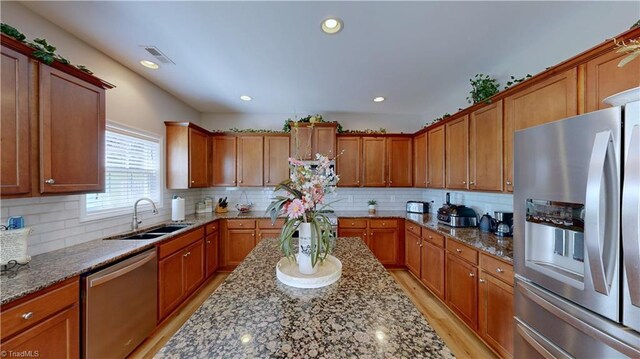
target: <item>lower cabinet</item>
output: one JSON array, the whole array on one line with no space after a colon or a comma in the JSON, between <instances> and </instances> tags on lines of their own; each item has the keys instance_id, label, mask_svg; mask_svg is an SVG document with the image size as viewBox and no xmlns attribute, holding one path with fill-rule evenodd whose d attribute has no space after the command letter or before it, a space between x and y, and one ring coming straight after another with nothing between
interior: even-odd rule
<instances>
[{"instance_id":1,"label":"lower cabinet","mask_svg":"<svg viewBox=\"0 0 640 359\"><path fill-rule=\"evenodd\" d=\"M479 298L479 331L482 338L498 352L503 357L513 357L514 326L513 321L514 294L512 286L483 271L480 273Z\"/></svg>"},{"instance_id":2,"label":"lower cabinet","mask_svg":"<svg viewBox=\"0 0 640 359\"><path fill-rule=\"evenodd\" d=\"M235 266L239 265L255 246L256 243L255 238L255 229L229 229L226 234L225 247L225 252L226 256L225 261L225 266Z\"/></svg>"},{"instance_id":3,"label":"lower cabinet","mask_svg":"<svg viewBox=\"0 0 640 359\"><path fill-rule=\"evenodd\" d=\"M273 224L270 219L229 219L222 222L221 244L220 249L220 266L222 270L231 270L242 262L245 258L254 248L261 241L268 238L279 238L284 221L284 219L278 219Z\"/></svg>"},{"instance_id":4,"label":"lower cabinet","mask_svg":"<svg viewBox=\"0 0 640 359\"><path fill-rule=\"evenodd\" d=\"M448 252L446 262L446 304L464 321L473 329L477 329L478 319L478 286L477 275L478 271L475 266L458 257L454 254Z\"/></svg>"},{"instance_id":5,"label":"lower cabinet","mask_svg":"<svg viewBox=\"0 0 640 359\"><path fill-rule=\"evenodd\" d=\"M338 235L341 237L360 237L365 242L376 257L384 265L390 267L396 267L404 265L405 246L404 243L404 221L400 221L396 219L377 219L355 218L341 218L339 221Z\"/></svg>"},{"instance_id":6,"label":"lower cabinet","mask_svg":"<svg viewBox=\"0 0 640 359\"><path fill-rule=\"evenodd\" d=\"M445 250L438 240L444 241L443 236L435 234L429 230L423 229L421 253L421 270L420 281L434 294L443 301L445 300Z\"/></svg>"},{"instance_id":7,"label":"lower cabinet","mask_svg":"<svg viewBox=\"0 0 640 359\"><path fill-rule=\"evenodd\" d=\"M256 245L265 239L274 238L279 238L284 224L284 219L277 219L273 224L270 219L262 219L257 221L257 225L258 227L257 232L257 236Z\"/></svg>"},{"instance_id":8,"label":"lower cabinet","mask_svg":"<svg viewBox=\"0 0 640 359\"><path fill-rule=\"evenodd\" d=\"M205 231L206 235L205 242L205 259L206 277L208 278L213 275L218 268L219 262L219 240L218 221L205 225Z\"/></svg>"},{"instance_id":9,"label":"lower cabinet","mask_svg":"<svg viewBox=\"0 0 640 359\"><path fill-rule=\"evenodd\" d=\"M409 271L414 274L417 278L421 278L421 257L422 240L420 236L415 233L412 228L418 227L412 224L410 228L408 224L405 233L405 263Z\"/></svg>"}]
</instances>

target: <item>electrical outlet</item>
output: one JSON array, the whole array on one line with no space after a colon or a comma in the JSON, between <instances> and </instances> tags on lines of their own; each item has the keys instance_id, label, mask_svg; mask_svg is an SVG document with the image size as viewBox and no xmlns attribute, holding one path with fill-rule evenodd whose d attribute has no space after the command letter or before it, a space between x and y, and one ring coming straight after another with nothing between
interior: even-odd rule
<instances>
[{"instance_id":1,"label":"electrical outlet","mask_svg":"<svg viewBox=\"0 0 640 359\"><path fill-rule=\"evenodd\" d=\"M395 202L396 198L395 195L391 195L390 198L390 200L392 203Z\"/></svg>"}]
</instances>

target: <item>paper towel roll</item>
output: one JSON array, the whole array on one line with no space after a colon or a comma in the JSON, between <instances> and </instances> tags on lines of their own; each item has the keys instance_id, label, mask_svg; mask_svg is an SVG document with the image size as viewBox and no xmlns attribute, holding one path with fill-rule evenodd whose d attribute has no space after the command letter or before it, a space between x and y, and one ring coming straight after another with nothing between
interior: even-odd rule
<instances>
[{"instance_id":1,"label":"paper towel roll","mask_svg":"<svg viewBox=\"0 0 640 359\"><path fill-rule=\"evenodd\" d=\"M173 199L172 200L172 221L184 221L185 219L185 199L183 198L175 198Z\"/></svg>"}]
</instances>

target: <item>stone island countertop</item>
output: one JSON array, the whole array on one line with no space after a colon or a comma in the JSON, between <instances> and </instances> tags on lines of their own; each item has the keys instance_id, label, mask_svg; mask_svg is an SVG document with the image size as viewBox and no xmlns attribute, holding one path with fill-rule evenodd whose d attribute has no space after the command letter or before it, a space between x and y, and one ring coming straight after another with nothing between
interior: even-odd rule
<instances>
[{"instance_id":1,"label":"stone island countertop","mask_svg":"<svg viewBox=\"0 0 640 359\"><path fill-rule=\"evenodd\" d=\"M275 239L264 239L190 318L159 352L156 358L398 358L452 358L452 353L360 238L338 238L334 254L343 264L341 280L327 287L316 289L298 289L289 287L276 280L275 266L282 256Z\"/></svg>"}]
</instances>

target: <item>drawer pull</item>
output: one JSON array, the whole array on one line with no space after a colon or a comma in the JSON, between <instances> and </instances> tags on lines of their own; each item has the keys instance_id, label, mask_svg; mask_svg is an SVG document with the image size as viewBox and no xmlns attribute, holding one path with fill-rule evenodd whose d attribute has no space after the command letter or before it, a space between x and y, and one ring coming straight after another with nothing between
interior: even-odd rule
<instances>
[{"instance_id":1,"label":"drawer pull","mask_svg":"<svg viewBox=\"0 0 640 359\"><path fill-rule=\"evenodd\" d=\"M414 230L414 227L412 226L409 228L412 230Z\"/></svg>"},{"instance_id":2,"label":"drawer pull","mask_svg":"<svg viewBox=\"0 0 640 359\"><path fill-rule=\"evenodd\" d=\"M429 239L433 239L433 238L430 234L428 237Z\"/></svg>"},{"instance_id":3,"label":"drawer pull","mask_svg":"<svg viewBox=\"0 0 640 359\"><path fill-rule=\"evenodd\" d=\"M473 277L476 275L473 273L469 273L469 277Z\"/></svg>"},{"instance_id":4,"label":"drawer pull","mask_svg":"<svg viewBox=\"0 0 640 359\"><path fill-rule=\"evenodd\" d=\"M501 268L497 268L496 271L498 273L504 273L504 270Z\"/></svg>"},{"instance_id":5,"label":"drawer pull","mask_svg":"<svg viewBox=\"0 0 640 359\"><path fill-rule=\"evenodd\" d=\"M512 185L512 182L508 180L506 182L507 185Z\"/></svg>"},{"instance_id":6,"label":"drawer pull","mask_svg":"<svg viewBox=\"0 0 640 359\"><path fill-rule=\"evenodd\" d=\"M55 180L53 179L49 179L44 182L47 184L55 184Z\"/></svg>"},{"instance_id":7,"label":"drawer pull","mask_svg":"<svg viewBox=\"0 0 640 359\"><path fill-rule=\"evenodd\" d=\"M462 250L460 249L456 249L457 254L458 253L462 253Z\"/></svg>"},{"instance_id":8,"label":"drawer pull","mask_svg":"<svg viewBox=\"0 0 640 359\"><path fill-rule=\"evenodd\" d=\"M211 240L210 242L208 239L207 244L211 244Z\"/></svg>"},{"instance_id":9,"label":"drawer pull","mask_svg":"<svg viewBox=\"0 0 640 359\"><path fill-rule=\"evenodd\" d=\"M33 312L29 312L22 314L22 318L25 320L28 320L32 318L34 314Z\"/></svg>"},{"instance_id":10,"label":"drawer pull","mask_svg":"<svg viewBox=\"0 0 640 359\"><path fill-rule=\"evenodd\" d=\"M352 227L354 224L354 222L351 222Z\"/></svg>"},{"instance_id":11,"label":"drawer pull","mask_svg":"<svg viewBox=\"0 0 640 359\"><path fill-rule=\"evenodd\" d=\"M485 279L481 279L483 278L479 279L480 284L481 283L485 283Z\"/></svg>"}]
</instances>

